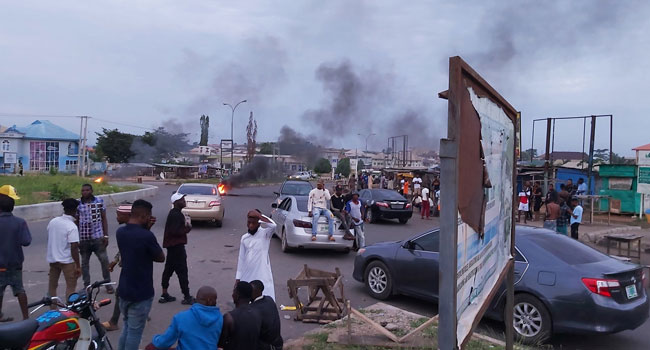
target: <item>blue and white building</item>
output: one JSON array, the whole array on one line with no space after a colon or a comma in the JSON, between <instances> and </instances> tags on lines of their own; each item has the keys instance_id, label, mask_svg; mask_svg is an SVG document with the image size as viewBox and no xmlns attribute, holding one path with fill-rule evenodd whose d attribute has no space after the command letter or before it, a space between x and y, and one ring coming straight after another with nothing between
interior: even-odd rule
<instances>
[{"instance_id":1,"label":"blue and white building","mask_svg":"<svg viewBox=\"0 0 650 350\"><path fill-rule=\"evenodd\" d=\"M24 172L47 172L54 168L61 172L75 172L79 161L79 135L65 129L46 120L37 120L27 126L23 127L12 126L4 130L0 129L0 155L1 173L18 173L19 164L22 164Z\"/></svg>"}]
</instances>

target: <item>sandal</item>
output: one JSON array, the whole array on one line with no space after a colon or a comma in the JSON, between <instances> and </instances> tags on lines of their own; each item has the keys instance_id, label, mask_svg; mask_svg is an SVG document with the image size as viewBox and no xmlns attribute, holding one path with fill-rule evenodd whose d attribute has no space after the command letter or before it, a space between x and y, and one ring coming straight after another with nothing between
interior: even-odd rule
<instances>
[{"instance_id":1,"label":"sandal","mask_svg":"<svg viewBox=\"0 0 650 350\"><path fill-rule=\"evenodd\" d=\"M15 319L12 317L4 317L4 314L0 313L0 323L11 322Z\"/></svg>"},{"instance_id":2,"label":"sandal","mask_svg":"<svg viewBox=\"0 0 650 350\"><path fill-rule=\"evenodd\" d=\"M176 300L176 298L168 294L162 294L158 301L160 304L165 303L172 302Z\"/></svg>"},{"instance_id":3,"label":"sandal","mask_svg":"<svg viewBox=\"0 0 650 350\"><path fill-rule=\"evenodd\" d=\"M195 303L195 299L192 297L185 297L181 302L181 304L186 305L191 305Z\"/></svg>"}]
</instances>

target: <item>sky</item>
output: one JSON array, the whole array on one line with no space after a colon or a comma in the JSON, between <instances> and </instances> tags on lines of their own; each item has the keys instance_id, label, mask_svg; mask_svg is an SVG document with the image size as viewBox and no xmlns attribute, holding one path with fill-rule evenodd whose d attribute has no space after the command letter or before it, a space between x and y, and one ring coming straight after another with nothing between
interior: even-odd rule
<instances>
[{"instance_id":1,"label":"sky","mask_svg":"<svg viewBox=\"0 0 650 350\"><path fill-rule=\"evenodd\" d=\"M363 148L367 137L369 149L385 149L388 137L407 134L411 146L438 148L440 138L446 135L447 103L436 95L448 87L448 57L460 55L522 113L522 148L530 148L533 119L555 116L614 114L614 152L630 156L634 146L650 143L650 121L644 88L650 79L650 7L649 1L337 1L148 1L3 1L0 13L0 125L25 125L36 119L48 119L78 133L78 119L54 117L88 115L90 143L101 128L114 128L137 134L159 126L189 134L190 142L198 141L200 114L210 115L210 144L230 136L231 110L222 104L248 100L237 108L234 119L235 142L244 142L246 124L251 111L258 124L258 141L275 141L285 125L314 143L332 147ZM583 130L582 121L556 123L555 150L582 150ZM608 148L609 123L597 123L596 148ZM537 123L534 148L543 149L544 127Z\"/></svg>"}]
</instances>

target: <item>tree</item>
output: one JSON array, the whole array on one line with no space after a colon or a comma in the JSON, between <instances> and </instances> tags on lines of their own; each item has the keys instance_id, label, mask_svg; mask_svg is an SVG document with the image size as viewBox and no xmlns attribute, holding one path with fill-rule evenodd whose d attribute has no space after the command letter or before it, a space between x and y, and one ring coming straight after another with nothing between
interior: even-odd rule
<instances>
[{"instance_id":1,"label":"tree","mask_svg":"<svg viewBox=\"0 0 650 350\"><path fill-rule=\"evenodd\" d=\"M531 161L531 153L532 155L532 159L534 159L538 157L538 153L537 149L530 148L522 153L521 155L521 159L524 161Z\"/></svg>"},{"instance_id":2,"label":"tree","mask_svg":"<svg viewBox=\"0 0 650 350\"><path fill-rule=\"evenodd\" d=\"M202 146L207 146L208 142L209 117L210 116L204 115L203 114L200 118L200 125L201 129L199 145Z\"/></svg>"},{"instance_id":3,"label":"tree","mask_svg":"<svg viewBox=\"0 0 650 350\"><path fill-rule=\"evenodd\" d=\"M259 153L262 154L273 154L273 147L274 147L273 143L269 142L265 142L260 145L260 149Z\"/></svg>"},{"instance_id":4,"label":"tree","mask_svg":"<svg viewBox=\"0 0 650 350\"><path fill-rule=\"evenodd\" d=\"M138 162L155 162L170 161L177 157L182 153L190 149L191 147L187 140L188 134L184 133L172 134L166 131L163 127L159 127L152 132L145 132L144 135L136 137L131 146L131 151L134 155L132 160Z\"/></svg>"},{"instance_id":5,"label":"tree","mask_svg":"<svg viewBox=\"0 0 650 350\"><path fill-rule=\"evenodd\" d=\"M344 158L340 160L339 161L335 170L335 173L340 174L341 174L345 177L349 176L351 171L350 164L350 159L348 158Z\"/></svg>"},{"instance_id":6,"label":"tree","mask_svg":"<svg viewBox=\"0 0 650 350\"><path fill-rule=\"evenodd\" d=\"M357 167L357 171L361 171L365 166L364 162L360 159L358 161Z\"/></svg>"},{"instance_id":7,"label":"tree","mask_svg":"<svg viewBox=\"0 0 650 350\"><path fill-rule=\"evenodd\" d=\"M318 159L314 167L314 171L317 173L330 173L332 170L331 164L328 160L324 158L319 158L321 159Z\"/></svg>"},{"instance_id":8,"label":"tree","mask_svg":"<svg viewBox=\"0 0 650 350\"><path fill-rule=\"evenodd\" d=\"M136 136L131 134L121 132L117 129L111 129L102 128L102 133L97 133L97 140L95 149L96 151L96 157L100 159L106 158L111 163L125 163L136 154L131 149L134 140Z\"/></svg>"},{"instance_id":9,"label":"tree","mask_svg":"<svg viewBox=\"0 0 650 350\"><path fill-rule=\"evenodd\" d=\"M251 110L248 123L246 130L247 130L247 150L246 163L251 162L255 154L256 146L257 124L253 117L253 113Z\"/></svg>"}]
</instances>

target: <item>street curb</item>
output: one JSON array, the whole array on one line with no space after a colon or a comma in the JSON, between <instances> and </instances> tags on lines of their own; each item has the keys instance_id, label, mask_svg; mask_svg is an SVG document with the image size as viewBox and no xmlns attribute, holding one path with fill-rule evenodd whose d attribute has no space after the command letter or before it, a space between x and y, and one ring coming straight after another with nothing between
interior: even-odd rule
<instances>
[{"instance_id":1,"label":"street curb","mask_svg":"<svg viewBox=\"0 0 650 350\"><path fill-rule=\"evenodd\" d=\"M58 216L62 214L62 207L59 201L53 202L16 206L14 209L13 214L18 217L22 218L27 221L36 221L48 219ZM132 202L138 199L155 196L158 190L158 186L146 185L138 185L144 188L136 190L111 194L99 195L97 197L102 198L105 202L107 206L116 206L121 202L127 201Z\"/></svg>"}]
</instances>

